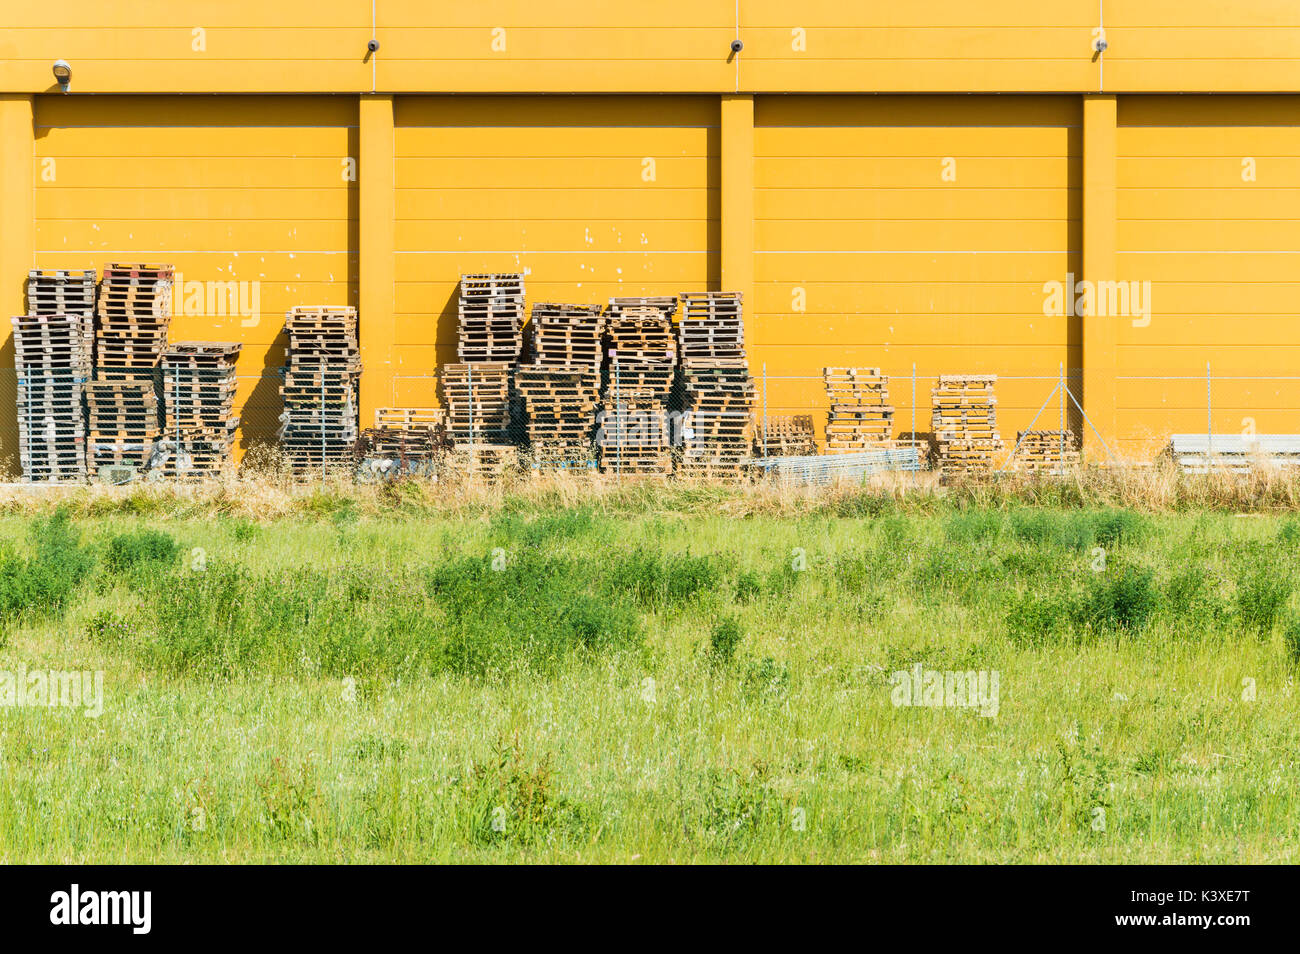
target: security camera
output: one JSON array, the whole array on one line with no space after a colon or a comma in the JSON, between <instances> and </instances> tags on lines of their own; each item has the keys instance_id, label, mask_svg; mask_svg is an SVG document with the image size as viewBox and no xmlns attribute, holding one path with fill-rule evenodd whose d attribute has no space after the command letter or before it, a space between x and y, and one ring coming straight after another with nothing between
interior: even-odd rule
<instances>
[{"instance_id":1,"label":"security camera","mask_svg":"<svg viewBox=\"0 0 1300 954\"><path fill-rule=\"evenodd\" d=\"M1107 41L1103 38L1099 38L1094 41L1093 47L1096 52L1100 53L1105 52L1108 47Z\"/></svg>"},{"instance_id":2,"label":"security camera","mask_svg":"<svg viewBox=\"0 0 1300 954\"><path fill-rule=\"evenodd\" d=\"M733 54L740 53L743 49L743 42L739 39L734 39L730 45L730 49Z\"/></svg>"},{"instance_id":3,"label":"security camera","mask_svg":"<svg viewBox=\"0 0 1300 954\"><path fill-rule=\"evenodd\" d=\"M374 53L378 51L380 45L377 39L370 39L367 44L367 49L370 53Z\"/></svg>"},{"instance_id":4,"label":"security camera","mask_svg":"<svg viewBox=\"0 0 1300 954\"><path fill-rule=\"evenodd\" d=\"M67 92L70 86L71 68L67 61L59 59L54 62L52 67L52 71L56 81L63 92Z\"/></svg>"}]
</instances>

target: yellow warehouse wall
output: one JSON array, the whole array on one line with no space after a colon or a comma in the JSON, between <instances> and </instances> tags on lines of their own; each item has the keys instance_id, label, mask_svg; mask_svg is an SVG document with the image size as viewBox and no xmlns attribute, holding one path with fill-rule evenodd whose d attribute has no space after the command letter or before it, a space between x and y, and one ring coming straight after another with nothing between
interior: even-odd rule
<instances>
[{"instance_id":1,"label":"yellow warehouse wall","mask_svg":"<svg viewBox=\"0 0 1300 954\"><path fill-rule=\"evenodd\" d=\"M356 100L342 98L38 98L35 137L35 265L52 268L101 268L111 262L172 263L186 282L257 282L260 310L256 315L209 313L205 283L202 308L188 312L180 294L174 295L170 340L241 340L237 404L243 416L237 447L241 453L256 441L273 439L281 406L275 369L283 365L283 316L297 304L356 304L355 182L348 178L348 159L356 155ZM6 283L25 278L9 274Z\"/></svg>"},{"instance_id":2,"label":"yellow warehouse wall","mask_svg":"<svg viewBox=\"0 0 1300 954\"><path fill-rule=\"evenodd\" d=\"M1059 367L1079 368L1077 321L1043 315L1044 283L1079 271L1080 164L1079 101L1075 98L914 98L882 97L767 97L758 99L755 127L756 280L748 330L752 367L766 372L769 414L812 414L819 434L825 426L827 400L820 378L824 366L877 366L890 376L896 433L910 429L912 363L917 369L918 431L929 431L929 391L937 374L997 372L999 427L1008 442L1029 421L1055 385ZM1037 426L1057 427L1055 410Z\"/></svg>"},{"instance_id":3,"label":"yellow warehouse wall","mask_svg":"<svg viewBox=\"0 0 1300 954\"><path fill-rule=\"evenodd\" d=\"M716 287L718 276L718 101L710 97L594 98L405 97L396 102L396 329L394 402L420 406L436 402L432 375L438 364L456 360L456 297L460 274L529 269L526 286L528 302L604 303L612 296L667 295Z\"/></svg>"},{"instance_id":4,"label":"yellow warehouse wall","mask_svg":"<svg viewBox=\"0 0 1300 954\"><path fill-rule=\"evenodd\" d=\"M1272 92L1300 90L1300 8L1291 0L1254 0L1236 5L1213 0L1047 0L1032 4L1011 0L927 0L923 3L872 4L839 0L665 0L651 5L606 0L479 0L473 4L447 0L189 0L66 0L56 5L11 5L0 40L0 91L39 93L55 90L49 66L59 57L73 63L73 92L116 93L195 92L581 93L782 92ZM1097 56L1092 43L1103 31L1109 47ZM374 55L365 48L372 37L381 43ZM738 56L729 49L736 38L745 44Z\"/></svg>"},{"instance_id":5,"label":"yellow warehouse wall","mask_svg":"<svg viewBox=\"0 0 1300 954\"><path fill-rule=\"evenodd\" d=\"M1133 455L1148 456L1169 432L1238 434L1252 426L1260 433L1300 433L1300 272L1300 97L1127 97L1119 100L1117 277L1126 281L1151 281L1152 320L1118 320L1116 402L1122 446ZM1207 422L1206 361L1211 363L1213 420Z\"/></svg>"}]
</instances>

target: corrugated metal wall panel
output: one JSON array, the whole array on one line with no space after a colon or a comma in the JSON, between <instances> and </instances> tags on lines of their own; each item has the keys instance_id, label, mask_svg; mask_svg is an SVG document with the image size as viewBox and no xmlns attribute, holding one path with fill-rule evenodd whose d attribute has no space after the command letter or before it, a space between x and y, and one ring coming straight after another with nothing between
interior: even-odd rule
<instances>
[{"instance_id":1,"label":"corrugated metal wall panel","mask_svg":"<svg viewBox=\"0 0 1300 954\"><path fill-rule=\"evenodd\" d=\"M1253 426L1258 433L1300 433L1300 381L1286 379L1300 374L1300 323L1296 306L1300 293L1300 100L1295 97L1136 97L1120 99L1118 159L1118 279L1151 282L1151 318L1118 319L1117 415L1121 442L1129 453L1146 457L1171 432L1204 433L1208 428L1236 435ZM1206 362L1214 378L1207 398Z\"/></svg>"},{"instance_id":2,"label":"corrugated metal wall panel","mask_svg":"<svg viewBox=\"0 0 1300 954\"><path fill-rule=\"evenodd\" d=\"M706 289L718 281L718 100L684 97L628 98L427 97L398 99L396 112L397 176L397 321L395 402L422 406L435 402L432 374L438 364L456 360L456 297L458 277L463 273L528 269L528 301L603 303L613 295L658 295Z\"/></svg>"},{"instance_id":3,"label":"corrugated metal wall panel","mask_svg":"<svg viewBox=\"0 0 1300 954\"><path fill-rule=\"evenodd\" d=\"M185 282L256 282L261 313L250 317L228 313L210 312L205 284L201 309L177 289L170 340L241 340L239 404L243 417L238 450L274 437L280 405L275 371L283 362L283 315L294 304L356 304L356 183L350 177L349 158L356 155L356 105L353 99L252 97L184 99L176 97L64 98L42 97L36 111L36 265L43 267L101 268L107 262L173 263Z\"/></svg>"},{"instance_id":4,"label":"corrugated metal wall panel","mask_svg":"<svg viewBox=\"0 0 1300 954\"><path fill-rule=\"evenodd\" d=\"M817 427L823 426L826 400L817 378L825 366L877 366L900 379L893 383L897 430L910 430L910 383L901 382L918 366L918 430L928 431L929 391L935 374L993 371L1004 377L998 386L1000 428L1010 441L1051 391L1061 362L1067 369L1079 367L1077 324L1067 316L1043 316L1044 283L1079 271L1080 210L1079 101L1068 98L760 97L756 111L756 285L750 337L753 362L767 365L769 413L816 413Z\"/></svg>"}]
</instances>

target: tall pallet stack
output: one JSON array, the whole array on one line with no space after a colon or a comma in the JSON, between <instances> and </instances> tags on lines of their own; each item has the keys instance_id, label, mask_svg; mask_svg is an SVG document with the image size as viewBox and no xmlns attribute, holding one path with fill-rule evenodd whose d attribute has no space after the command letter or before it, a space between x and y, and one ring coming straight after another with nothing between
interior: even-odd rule
<instances>
[{"instance_id":1,"label":"tall pallet stack","mask_svg":"<svg viewBox=\"0 0 1300 954\"><path fill-rule=\"evenodd\" d=\"M533 467L540 470L584 470L592 464L592 443L596 405L599 396L604 320L600 306L541 303L533 305L530 324L532 331L532 363L518 368L515 384L523 399Z\"/></svg>"},{"instance_id":2,"label":"tall pallet stack","mask_svg":"<svg viewBox=\"0 0 1300 954\"><path fill-rule=\"evenodd\" d=\"M160 466L166 476L193 479L201 479L216 476L233 465L233 444L240 419L233 413L237 385L236 364L241 348L240 343L200 342L176 342L165 351L162 360L162 385L166 415L166 429L162 439L167 456Z\"/></svg>"},{"instance_id":3,"label":"tall pallet stack","mask_svg":"<svg viewBox=\"0 0 1300 954\"><path fill-rule=\"evenodd\" d=\"M1030 430L1018 432L1013 465L1017 470L1030 473L1057 476L1067 473L1069 469L1078 465L1080 458L1073 431L1068 430Z\"/></svg>"},{"instance_id":4,"label":"tall pallet stack","mask_svg":"<svg viewBox=\"0 0 1300 954\"><path fill-rule=\"evenodd\" d=\"M83 391L92 371L93 327L89 313L57 315L29 315L12 318L16 379L16 407L21 467L24 481L83 481L86 477L86 423Z\"/></svg>"},{"instance_id":5,"label":"tall pallet stack","mask_svg":"<svg viewBox=\"0 0 1300 954\"><path fill-rule=\"evenodd\" d=\"M446 426L453 448L447 464L466 475L496 477L518 456L503 450L512 444L512 424L514 400L513 371L522 351L525 297L523 273L462 275L460 282L458 304L458 363L442 366L441 380L447 413ZM469 452L470 447L487 449Z\"/></svg>"},{"instance_id":6,"label":"tall pallet stack","mask_svg":"<svg viewBox=\"0 0 1300 954\"><path fill-rule=\"evenodd\" d=\"M358 387L361 370L356 309L349 307L306 306L293 308L287 313L285 328L288 339L285 375L281 391L284 407L279 435L281 447L295 473L308 474L351 463L359 434L358 413Z\"/></svg>"},{"instance_id":7,"label":"tall pallet stack","mask_svg":"<svg viewBox=\"0 0 1300 954\"><path fill-rule=\"evenodd\" d=\"M94 270L30 270L27 281L27 315L13 319L20 460L24 481L82 480L86 477L84 387L93 369L93 319L97 294L97 276Z\"/></svg>"},{"instance_id":8,"label":"tall pallet stack","mask_svg":"<svg viewBox=\"0 0 1300 954\"><path fill-rule=\"evenodd\" d=\"M828 453L850 453L881 448L892 437L894 409L888 402L888 378L877 368L824 368L824 383L830 402L829 417L826 430L826 448Z\"/></svg>"},{"instance_id":9,"label":"tall pallet stack","mask_svg":"<svg viewBox=\"0 0 1300 954\"><path fill-rule=\"evenodd\" d=\"M666 475L672 471L671 442L668 408L676 371L678 347L672 324L678 302L674 297L611 298L606 315L608 361L599 417L598 439L601 470L608 473Z\"/></svg>"},{"instance_id":10,"label":"tall pallet stack","mask_svg":"<svg viewBox=\"0 0 1300 954\"><path fill-rule=\"evenodd\" d=\"M171 317L174 267L163 264L105 264L96 308L96 373L86 390L88 414L87 459L93 473L114 481L146 469L162 424L157 393L159 362L166 346ZM123 473L101 473L101 467Z\"/></svg>"},{"instance_id":11,"label":"tall pallet stack","mask_svg":"<svg viewBox=\"0 0 1300 954\"><path fill-rule=\"evenodd\" d=\"M749 374L744 342L742 304L740 293L712 292L681 295L685 307L678 330L685 396L682 455L680 473L690 476L725 479L740 478L750 457L756 388Z\"/></svg>"},{"instance_id":12,"label":"tall pallet stack","mask_svg":"<svg viewBox=\"0 0 1300 954\"><path fill-rule=\"evenodd\" d=\"M117 475L101 473L102 468L125 471L124 478L143 471L148 464L160 432L159 404L155 384L151 377L131 371L132 376L121 379L96 378L85 385L88 417L87 458L93 474L101 474L111 482L119 482Z\"/></svg>"},{"instance_id":13,"label":"tall pallet stack","mask_svg":"<svg viewBox=\"0 0 1300 954\"><path fill-rule=\"evenodd\" d=\"M997 375L941 375L932 391L932 425L937 443L938 463L941 477L946 480L958 477L980 477L989 475L993 469L993 456L1004 447L997 429L995 387Z\"/></svg>"}]
</instances>

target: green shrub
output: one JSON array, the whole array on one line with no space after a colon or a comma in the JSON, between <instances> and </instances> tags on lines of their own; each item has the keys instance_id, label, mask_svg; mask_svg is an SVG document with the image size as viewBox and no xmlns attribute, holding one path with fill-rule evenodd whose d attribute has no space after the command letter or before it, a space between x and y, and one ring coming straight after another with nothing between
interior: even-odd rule
<instances>
[{"instance_id":1,"label":"green shrub","mask_svg":"<svg viewBox=\"0 0 1300 954\"><path fill-rule=\"evenodd\" d=\"M1133 567L1125 567L1102 574L1085 593L1077 613L1078 621L1098 631L1135 631L1144 628L1159 606L1159 592L1153 582L1153 573L1149 570Z\"/></svg>"},{"instance_id":2,"label":"green shrub","mask_svg":"<svg viewBox=\"0 0 1300 954\"><path fill-rule=\"evenodd\" d=\"M1011 641L1019 646L1036 647L1054 642L1068 633L1071 615L1069 602L1056 593L1040 594L1030 592L1022 595L1013 601L1005 617L1006 630Z\"/></svg>"},{"instance_id":3,"label":"green shrub","mask_svg":"<svg viewBox=\"0 0 1300 954\"><path fill-rule=\"evenodd\" d=\"M710 640L710 659L718 665L729 665L734 661L737 650L743 639L743 631L738 621L733 617L725 617L717 622L711 631Z\"/></svg>"},{"instance_id":4,"label":"green shrub","mask_svg":"<svg viewBox=\"0 0 1300 954\"><path fill-rule=\"evenodd\" d=\"M1105 547L1137 542L1145 531L1145 522L1140 516L1130 511L1122 510L1107 510L1092 514L1090 520L1092 526L1093 538L1098 545Z\"/></svg>"},{"instance_id":5,"label":"green shrub","mask_svg":"<svg viewBox=\"0 0 1300 954\"><path fill-rule=\"evenodd\" d=\"M168 534L153 529L115 535L109 542L104 555L104 565L109 572L120 574L144 568L163 569L174 564L180 548L176 541Z\"/></svg>"},{"instance_id":6,"label":"green shrub","mask_svg":"<svg viewBox=\"0 0 1300 954\"><path fill-rule=\"evenodd\" d=\"M613 563L609 571L609 582L613 590L629 593L642 606L670 607L693 601L714 590L720 585L723 575L719 560L709 557L694 557L688 554L661 555L639 549Z\"/></svg>"},{"instance_id":7,"label":"green shrub","mask_svg":"<svg viewBox=\"0 0 1300 954\"><path fill-rule=\"evenodd\" d=\"M1292 666L1300 666L1300 618L1292 617L1283 632L1283 641L1287 659Z\"/></svg>"},{"instance_id":8,"label":"green shrub","mask_svg":"<svg viewBox=\"0 0 1300 954\"><path fill-rule=\"evenodd\" d=\"M1246 629L1255 631L1263 636L1271 632L1283 609L1292 591L1292 582L1274 569L1266 568L1256 571L1237 586L1237 607L1242 624Z\"/></svg>"},{"instance_id":9,"label":"green shrub","mask_svg":"<svg viewBox=\"0 0 1300 954\"><path fill-rule=\"evenodd\" d=\"M19 618L59 617L67 606L73 593L89 575L94 565L94 556L88 548L82 546L79 535L64 510L60 509L47 519L33 523L30 533L33 553L27 559L10 552L0 557L0 627L6 627Z\"/></svg>"}]
</instances>

